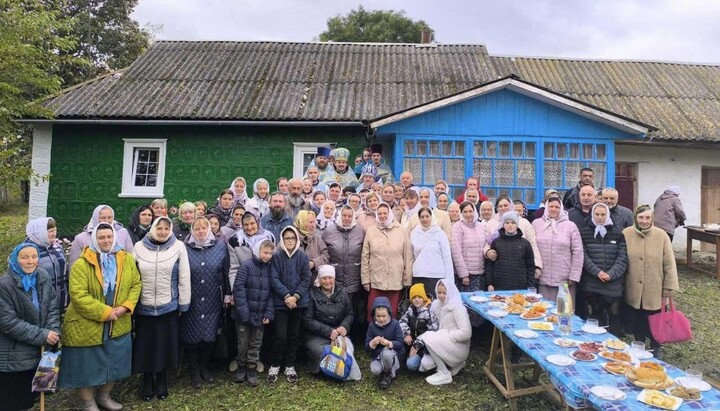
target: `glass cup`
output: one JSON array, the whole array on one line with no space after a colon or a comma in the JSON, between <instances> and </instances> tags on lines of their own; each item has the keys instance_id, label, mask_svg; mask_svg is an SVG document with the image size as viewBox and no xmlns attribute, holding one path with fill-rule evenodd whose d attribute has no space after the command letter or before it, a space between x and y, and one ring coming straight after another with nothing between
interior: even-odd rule
<instances>
[{"instance_id":1,"label":"glass cup","mask_svg":"<svg viewBox=\"0 0 720 411\"><path fill-rule=\"evenodd\" d=\"M530 294L537 294L537 289L534 287L528 287L527 289L527 293Z\"/></svg>"},{"instance_id":2,"label":"glass cup","mask_svg":"<svg viewBox=\"0 0 720 411\"><path fill-rule=\"evenodd\" d=\"M631 352L638 356L642 355L645 351L645 342L635 341L631 343Z\"/></svg>"},{"instance_id":3,"label":"glass cup","mask_svg":"<svg viewBox=\"0 0 720 411\"><path fill-rule=\"evenodd\" d=\"M586 320L586 324L588 328L595 329L599 328L599 323L597 319L590 319L590 318Z\"/></svg>"},{"instance_id":4,"label":"glass cup","mask_svg":"<svg viewBox=\"0 0 720 411\"><path fill-rule=\"evenodd\" d=\"M695 383L699 383L703 380L703 376L702 372L694 369L689 369L685 371L686 376L691 382Z\"/></svg>"}]
</instances>

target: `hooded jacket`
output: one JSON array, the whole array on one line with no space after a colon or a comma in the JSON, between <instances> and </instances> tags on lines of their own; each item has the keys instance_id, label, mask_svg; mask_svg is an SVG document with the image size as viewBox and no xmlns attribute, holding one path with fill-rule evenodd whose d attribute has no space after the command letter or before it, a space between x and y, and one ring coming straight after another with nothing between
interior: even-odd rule
<instances>
[{"instance_id":1,"label":"hooded jacket","mask_svg":"<svg viewBox=\"0 0 720 411\"><path fill-rule=\"evenodd\" d=\"M541 218L534 220L532 224L535 230L537 246L543 262L542 276L537 280L543 285L556 287L566 283L570 280L577 283L581 278L584 257L583 242L578 227L569 220L568 213L563 210L553 224L546 212Z\"/></svg>"},{"instance_id":2,"label":"hooded jacket","mask_svg":"<svg viewBox=\"0 0 720 411\"><path fill-rule=\"evenodd\" d=\"M533 251L529 241L522 237L522 231L518 228L516 234L512 236L506 235L504 227L499 230L500 236L492 242L491 248L497 252L497 257L496 261L488 260L486 268L486 277L488 286L492 285L497 290L512 290L525 289L535 285L534 270L535 267Z\"/></svg>"},{"instance_id":3,"label":"hooded jacket","mask_svg":"<svg viewBox=\"0 0 720 411\"><path fill-rule=\"evenodd\" d=\"M336 284L343 286L348 293L354 293L362 290L361 275L361 264L363 244L365 236L365 230L359 225L354 220L350 228L344 228L337 223L328 227L322 234L322 238L327 247L329 258L329 263L335 268L336 278Z\"/></svg>"},{"instance_id":4,"label":"hooded jacket","mask_svg":"<svg viewBox=\"0 0 720 411\"><path fill-rule=\"evenodd\" d=\"M272 294L271 261L265 263L260 260L260 248L261 242L257 242L253 248L253 255L251 259L246 261L241 264L238 275L234 279L233 293L234 307L231 315L236 322L245 323L255 327L261 327L263 319L273 320L275 312L274 298Z\"/></svg>"},{"instance_id":5,"label":"hooded jacket","mask_svg":"<svg viewBox=\"0 0 720 411\"><path fill-rule=\"evenodd\" d=\"M653 225L670 234L674 234L675 228L684 224L686 217L679 195L667 189L664 193L659 196L654 205L654 216Z\"/></svg>"},{"instance_id":6,"label":"hooded jacket","mask_svg":"<svg viewBox=\"0 0 720 411\"><path fill-rule=\"evenodd\" d=\"M375 310L379 307L385 307L388 311L388 313L392 313L390 302L386 297L381 296L374 299L372 307L373 319L369 322L365 340L365 349L370 355L372 360L377 358L385 347L381 345L377 345L374 349L370 347L370 343L375 337L380 336L392 342L392 348L396 353L398 357L403 357L405 353L404 335L399 322L390 315L388 323L382 326L377 324L374 319Z\"/></svg>"},{"instance_id":7,"label":"hooded jacket","mask_svg":"<svg viewBox=\"0 0 720 411\"><path fill-rule=\"evenodd\" d=\"M596 294L613 297L621 297L623 293L624 277L627 266L627 255L625 239L620 228L610 225L604 226L607 231L604 237L595 234L596 226L591 218L588 224L580 230L584 247L584 259L582 279L580 286L583 291ZM610 276L611 280L603 283L597 276L602 270Z\"/></svg>"},{"instance_id":8,"label":"hooded jacket","mask_svg":"<svg viewBox=\"0 0 720 411\"><path fill-rule=\"evenodd\" d=\"M452 230L452 238L451 247L456 276L461 279L473 275L480 275L485 273L485 265L483 251L486 244L486 237L484 225L478 221L467 222L461 217L460 221L453 225Z\"/></svg>"},{"instance_id":9,"label":"hooded jacket","mask_svg":"<svg viewBox=\"0 0 720 411\"><path fill-rule=\"evenodd\" d=\"M151 207L147 204L140 206L136 208L131 216L128 228L128 232L132 241L133 245L139 241L141 241L149 231L153 220L154 222L154 216L151 222L151 224L146 227L142 227L140 223L140 215L144 210L148 210L152 211Z\"/></svg>"},{"instance_id":10,"label":"hooded jacket","mask_svg":"<svg viewBox=\"0 0 720 411\"><path fill-rule=\"evenodd\" d=\"M437 317L439 322L439 329L435 331L428 331L420 337L427 347L433 351L448 367L456 367L468 359L472 330L468 312L461 299L459 291L452 281L447 283L443 282L447 289L446 300L444 304L437 300L433 301L431 309ZM437 296L437 284L435 291Z\"/></svg>"},{"instance_id":11,"label":"hooded jacket","mask_svg":"<svg viewBox=\"0 0 720 411\"><path fill-rule=\"evenodd\" d=\"M38 247L39 267L44 269L50 277L62 313L69 303L68 290L68 274L69 270L62 246L57 240L50 242L47 231L48 217L30 220L26 226L27 242L34 244Z\"/></svg>"},{"instance_id":12,"label":"hooded jacket","mask_svg":"<svg viewBox=\"0 0 720 411\"><path fill-rule=\"evenodd\" d=\"M279 250L276 251L271 261L271 269L273 298L276 310L289 310L284 301L287 297L294 296L298 298L297 307L302 309L307 307L309 303L309 297L308 293L311 282L311 274L309 266L309 258L300 248L301 234L292 226L288 226L281 231L281 235ZM287 249L281 236L287 231L293 231L299 240L295 242L295 247L291 250Z\"/></svg>"},{"instance_id":13,"label":"hooded jacket","mask_svg":"<svg viewBox=\"0 0 720 411\"><path fill-rule=\"evenodd\" d=\"M265 240L269 240L276 244L276 241L271 233L259 227L257 232L254 236L249 236L243 231L239 231L228 240L227 245L229 251L230 265L228 277L232 289L237 274L241 266L244 262L252 259L254 246L261 243Z\"/></svg>"},{"instance_id":14,"label":"hooded jacket","mask_svg":"<svg viewBox=\"0 0 720 411\"><path fill-rule=\"evenodd\" d=\"M446 278L453 279L454 275L453 264L450 245L446 235L438 225L432 225L425 231L421 225L417 225L410 234L410 240L413 250L414 255L413 270L413 277L430 278Z\"/></svg>"},{"instance_id":15,"label":"hooded jacket","mask_svg":"<svg viewBox=\"0 0 720 411\"><path fill-rule=\"evenodd\" d=\"M527 219L520 217L518 225L518 231L522 233L523 238L529 241L534 255L535 267L543 268L543 261L537 245L535 230L532 225ZM485 225L487 241L484 252L486 252L490 249L490 245L499 235L499 229L501 229L503 224L500 220L501 216L498 212Z\"/></svg>"},{"instance_id":16,"label":"hooded jacket","mask_svg":"<svg viewBox=\"0 0 720 411\"><path fill-rule=\"evenodd\" d=\"M329 297L323 291L321 287L311 287L310 294L310 302L303 316L303 323L306 330L313 335L330 339L331 332L337 327L342 326L349 332L354 319L354 315L351 302L344 287L337 285Z\"/></svg>"}]
</instances>

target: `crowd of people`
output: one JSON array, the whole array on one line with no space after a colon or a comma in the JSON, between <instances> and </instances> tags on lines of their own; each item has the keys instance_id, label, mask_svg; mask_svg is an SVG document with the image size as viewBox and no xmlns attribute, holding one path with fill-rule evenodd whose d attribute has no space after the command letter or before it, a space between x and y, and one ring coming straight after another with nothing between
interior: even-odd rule
<instances>
[{"instance_id":1,"label":"crowd of people","mask_svg":"<svg viewBox=\"0 0 720 411\"><path fill-rule=\"evenodd\" d=\"M478 177L468 177L464 192L454 200L447 183L439 180L433 187L416 187L411 173L404 171L396 184L392 171L383 161L381 145L372 145L350 166L348 149L321 147L304 178L278 178L275 191L263 177L252 183L252 196L247 195L248 182L239 176L211 202L185 202L173 208L164 198L136 208L124 228L109 205L97 205L84 231L76 235L67 256L57 240L57 223L49 217L29 221L26 240L11 252L7 275L0 277L0 397L9 399L5 409L28 409L34 404L29 384L40 357L40 347L63 344L59 388L75 388L83 410L122 410L110 396L113 384L133 374L142 374L141 397L145 400L168 398L167 372L180 366L182 354L194 388L216 380L211 364L220 342L237 347L228 362L236 382L256 386L263 371L269 384L277 383L281 372L290 384L298 381L298 358L305 360L310 373L319 374L324 347L345 336L347 352L354 352L353 342L362 345L371 357L370 373L378 376L379 388L388 388L401 368L420 373L435 370L425 379L432 385L448 384L466 364L473 330L478 331L460 297L460 292L528 289L534 286L546 298L555 300L558 288L568 283L578 316L596 319L615 334L630 333L639 341L649 340L658 357L662 349L649 332L647 316L656 312L679 286L671 242L674 229L685 221L677 187L669 187L652 209L645 204L632 211L618 204L618 190L595 187L592 169L583 169L578 184L564 194L548 189L538 210L530 211L523 202L501 194L492 202L483 194ZM356 362L349 379L361 378Z\"/></svg>"}]
</instances>

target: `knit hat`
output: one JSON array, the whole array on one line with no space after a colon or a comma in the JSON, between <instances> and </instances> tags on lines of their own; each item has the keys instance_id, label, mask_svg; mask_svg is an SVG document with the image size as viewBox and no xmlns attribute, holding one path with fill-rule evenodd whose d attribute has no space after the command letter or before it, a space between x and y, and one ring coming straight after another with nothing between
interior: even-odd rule
<instances>
[{"instance_id":1,"label":"knit hat","mask_svg":"<svg viewBox=\"0 0 720 411\"><path fill-rule=\"evenodd\" d=\"M317 156L320 156L329 157L331 153L331 148L329 147L318 147L317 150Z\"/></svg>"},{"instance_id":2,"label":"knit hat","mask_svg":"<svg viewBox=\"0 0 720 411\"><path fill-rule=\"evenodd\" d=\"M366 176L364 175L369 175L375 178L377 177L377 169L375 165L371 163L370 163L363 165L361 176L362 177Z\"/></svg>"},{"instance_id":3,"label":"knit hat","mask_svg":"<svg viewBox=\"0 0 720 411\"><path fill-rule=\"evenodd\" d=\"M370 150L371 154L373 154L377 153L382 154L383 148L384 147L380 144L374 144L370 145Z\"/></svg>"},{"instance_id":4,"label":"knit hat","mask_svg":"<svg viewBox=\"0 0 720 411\"><path fill-rule=\"evenodd\" d=\"M503 214L502 219L503 224L508 220L512 220L516 225L519 224L519 215L514 211L508 211Z\"/></svg>"},{"instance_id":5,"label":"knit hat","mask_svg":"<svg viewBox=\"0 0 720 411\"><path fill-rule=\"evenodd\" d=\"M420 297L424 300L426 304L430 302L430 300L427 295L425 291L425 288L423 283L418 283L410 287L409 296L411 301L416 297Z\"/></svg>"},{"instance_id":6,"label":"knit hat","mask_svg":"<svg viewBox=\"0 0 720 411\"><path fill-rule=\"evenodd\" d=\"M350 157L350 152L348 149L344 148L338 148L336 149L335 150L335 160L348 161L349 155Z\"/></svg>"}]
</instances>

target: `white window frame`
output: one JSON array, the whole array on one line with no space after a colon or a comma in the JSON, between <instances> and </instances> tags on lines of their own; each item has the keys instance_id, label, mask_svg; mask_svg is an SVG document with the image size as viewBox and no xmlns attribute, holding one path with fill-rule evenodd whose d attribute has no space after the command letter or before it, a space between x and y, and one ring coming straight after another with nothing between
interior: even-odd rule
<instances>
[{"instance_id":1,"label":"white window frame","mask_svg":"<svg viewBox=\"0 0 720 411\"><path fill-rule=\"evenodd\" d=\"M164 198L164 186L166 151L166 145L167 139L129 139L123 139L124 145L122 183L122 190L118 197L123 198ZM134 162L134 153L137 148L144 149L157 149L159 154L158 159L159 163L158 168L157 183L156 187L137 187L134 185L136 168Z\"/></svg>"},{"instance_id":2,"label":"white window frame","mask_svg":"<svg viewBox=\"0 0 720 411\"><path fill-rule=\"evenodd\" d=\"M293 142L293 178L302 178L304 174L303 165L303 158L305 154L310 154L317 155L317 147L330 147L336 143L324 142Z\"/></svg>"}]
</instances>

